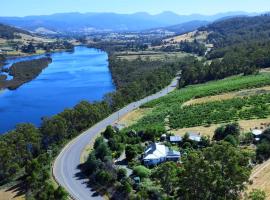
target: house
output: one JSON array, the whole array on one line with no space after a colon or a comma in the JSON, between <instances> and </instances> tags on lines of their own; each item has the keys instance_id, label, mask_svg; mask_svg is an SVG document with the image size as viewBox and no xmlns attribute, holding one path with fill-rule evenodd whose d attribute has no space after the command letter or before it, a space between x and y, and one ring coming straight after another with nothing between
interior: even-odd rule
<instances>
[{"instance_id":1,"label":"house","mask_svg":"<svg viewBox=\"0 0 270 200\"><path fill-rule=\"evenodd\" d=\"M172 143L180 143L182 141L182 137L180 136L170 136L169 141Z\"/></svg>"},{"instance_id":2,"label":"house","mask_svg":"<svg viewBox=\"0 0 270 200\"><path fill-rule=\"evenodd\" d=\"M188 138L193 141L198 142L202 141L201 140L201 136L200 133L192 132L188 132L187 135L188 133Z\"/></svg>"},{"instance_id":3,"label":"house","mask_svg":"<svg viewBox=\"0 0 270 200\"><path fill-rule=\"evenodd\" d=\"M149 145L145 151L143 157L143 163L148 166L155 165L157 165L163 162L168 161L175 161L179 160L180 156L180 152L171 150L167 147L165 145L158 143L153 143Z\"/></svg>"},{"instance_id":4,"label":"house","mask_svg":"<svg viewBox=\"0 0 270 200\"><path fill-rule=\"evenodd\" d=\"M264 132L262 130L258 129L254 129L251 131L253 135L255 140L258 141L260 140L260 135Z\"/></svg>"}]
</instances>

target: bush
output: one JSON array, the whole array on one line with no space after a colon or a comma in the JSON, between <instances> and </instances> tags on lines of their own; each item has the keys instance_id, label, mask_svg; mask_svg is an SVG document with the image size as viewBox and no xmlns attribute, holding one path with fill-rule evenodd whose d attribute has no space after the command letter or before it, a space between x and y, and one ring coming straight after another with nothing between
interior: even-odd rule
<instances>
[{"instance_id":1,"label":"bush","mask_svg":"<svg viewBox=\"0 0 270 200\"><path fill-rule=\"evenodd\" d=\"M125 151L127 161L131 161L132 160L137 156L137 152L135 147L131 145L127 145Z\"/></svg>"},{"instance_id":2,"label":"bush","mask_svg":"<svg viewBox=\"0 0 270 200\"><path fill-rule=\"evenodd\" d=\"M141 178L145 178L149 177L149 176L151 172L151 170L141 165L135 167L133 172L135 175L140 177Z\"/></svg>"},{"instance_id":3,"label":"bush","mask_svg":"<svg viewBox=\"0 0 270 200\"><path fill-rule=\"evenodd\" d=\"M253 189L249 194L248 199L251 200L264 200L266 199L266 195L264 191L257 189Z\"/></svg>"},{"instance_id":4,"label":"bush","mask_svg":"<svg viewBox=\"0 0 270 200\"><path fill-rule=\"evenodd\" d=\"M127 173L126 169L121 168L117 170L117 180L119 181L126 177Z\"/></svg>"}]
</instances>

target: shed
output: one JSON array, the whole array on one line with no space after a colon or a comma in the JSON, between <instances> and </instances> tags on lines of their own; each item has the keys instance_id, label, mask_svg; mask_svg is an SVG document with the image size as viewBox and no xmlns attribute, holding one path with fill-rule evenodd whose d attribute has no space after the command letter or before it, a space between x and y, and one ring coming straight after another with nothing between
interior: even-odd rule
<instances>
[{"instance_id":1,"label":"shed","mask_svg":"<svg viewBox=\"0 0 270 200\"><path fill-rule=\"evenodd\" d=\"M182 141L182 137L180 136L170 136L170 139L169 139L171 143L178 143Z\"/></svg>"}]
</instances>

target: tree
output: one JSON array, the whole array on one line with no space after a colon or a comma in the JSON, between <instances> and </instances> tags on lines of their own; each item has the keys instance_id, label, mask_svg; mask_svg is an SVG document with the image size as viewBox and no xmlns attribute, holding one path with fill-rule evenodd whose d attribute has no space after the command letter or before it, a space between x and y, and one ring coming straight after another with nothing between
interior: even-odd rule
<instances>
[{"instance_id":1,"label":"tree","mask_svg":"<svg viewBox=\"0 0 270 200\"><path fill-rule=\"evenodd\" d=\"M218 127L215 131L213 138L213 139L218 141L223 140L226 136L231 135L233 135L237 140L240 134L240 128L239 124L235 123L231 123L233 124L228 124L224 126Z\"/></svg>"},{"instance_id":2,"label":"tree","mask_svg":"<svg viewBox=\"0 0 270 200\"><path fill-rule=\"evenodd\" d=\"M224 141L228 142L235 147L237 147L238 143L237 139L232 135L227 135L224 139Z\"/></svg>"},{"instance_id":3,"label":"tree","mask_svg":"<svg viewBox=\"0 0 270 200\"><path fill-rule=\"evenodd\" d=\"M99 184L103 186L110 185L114 180L114 179L112 175L112 174L105 170L99 170L96 175L96 180Z\"/></svg>"},{"instance_id":4,"label":"tree","mask_svg":"<svg viewBox=\"0 0 270 200\"><path fill-rule=\"evenodd\" d=\"M249 161L250 155L244 151L237 148L226 142L214 144L214 145L205 149L201 152L195 151L189 153L183 161L183 168L180 173L178 182L179 186L178 195L179 199L200 199L204 200L211 199L237 199L245 187L244 183L248 181L251 170L249 166Z\"/></svg>"},{"instance_id":5,"label":"tree","mask_svg":"<svg viewBox=\"0 0 270 200\"><path fill-rule=\"evenodd\" d=\"M68 195L64 189L60 186L54 191L54 196L56 200L63 200L67 199Z\"/></svg>"},{"instance_id":6,"label":"tree","mask_svg":"<svg viewBox=\"0 0 270 200\"><path fill-rule=\"evenodd\" d=\"M137 155L137 151L135 147L131 145L127 145L125 151L127 161L130 161L134 159Z\"/></svg>"},{"instance_id":7,"label":"tree","mask_svg":"<svg viewBox=\"0 0 270 200\"><path fill-rule=\"evenodd\" d=\"M107 139L108 139L112 138L115 132L112 126L107 126L105 131L103 132L103 136Z\"/></svg>"},{"instance_id":8,"label":"tree","mask_svg":"<svg viewBox=\"0 0 270 200\"><path fill-rule=\"evenodd\" d=\"M264 139L264 140L261 141L260 144L257 145L256 154L257 161L258 159L261 163L264 160L268 159L269 157L270 159L270 142Z\"/></svg>"},{"instance_id":9,"label":"tree","mask_svg":"<svg viewBox=\"0 0 270 200\"><path fill-rule=\"evenodd\" d=\"M172 194L177 186L177 179L179 171L177 164L174 162L167 162L160 164L157 168L156 167L151 175L152 178L161 184L162 188L164 189L167 194Z\"/></svg>"},{"instance_id":10,"label":"tree","mask_svg":"<svg viewBox=\"0 0 270 200\"><path fill-rule=\"evenodd\" d=\"M123 168L121 168L117 170L117 177L118 181L119 181L125 178L127 174L127 170Z\"/></svg>"},{"instance_id":11,"label":"tree","mask_svg":"<svg viewBox=\"0 0 270 200\"><path fill-rule=\"evenodd\" d=\"M142 180L142 178L146 178L149 177L149 176L151 172L151 170L141 165L137 166L136 166L133 171L133 173L137 176L139 176Z\"/></svg>"},{"instance_id":12,"label":"tree","mask_svg":"<svg viewBox=\"0 0 270 200\"><path fill-rule=\"evenodd\" d=\"M263 140L268 140L270 143L270 128L267 129L262 133L260 137L262 141Z\"/></svg>"},{"instance_id":13,"label":"tree","mask_svg":"<svg viewBox=\"0 0 270 200\"><path fill-rule=\"evenodd\" d=\"M111 152L107 144L107 143L104 142L100 144L95 150L95 154L96 158L101 159L99 160L105 161L106 159L111 157Z\"/></svg>"}]
</instances>

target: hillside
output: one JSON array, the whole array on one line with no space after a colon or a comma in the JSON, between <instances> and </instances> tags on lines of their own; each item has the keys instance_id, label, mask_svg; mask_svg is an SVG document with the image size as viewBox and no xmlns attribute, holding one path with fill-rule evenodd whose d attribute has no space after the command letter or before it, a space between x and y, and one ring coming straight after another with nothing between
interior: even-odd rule
<instances>
[{"instance_id":1,"label":"hillside","mask_svg":"<svg viewBox=\"0 0 270 200\"><path fill-rule=\"evenodd\" d=\"M9 26L8 25L0 24L0 38L7 39L14 39L19 37L18 34L23 34L32 35L29 32L24 30Z\"/></svg>"},{"instance_id":2,"label":"hillside","mask_svg":"<svg viewBox=\"0 0 270 200\"><path fill-rule=\"evenodd\" d=\"M218 21L208 25L208 26L200 30L205 30L211 33L208 38L210 43L213 43L216 48L218 48L230 46L245 43L270 41L270 15L260 15L262 16L250 17L241 17L231 18L226 20Z\"/></svg>"},{"instance_id":3,"label":"hillside","mask_svg":"<svg viewBox=\"0 0 270 200\"><path fill-rule=\"evenodd\" d=\"M21 56L25 56L33 54L41 54L41 53L57 51L62 50L68 50L73 49L73 45L65 39L61 40L43 36L38 35L21 29L6 25L0 23L0 54L1 52L0 61L0 65L2 65L4 61L4 56L6 57Z\"/></svg>"}]
</instances>

